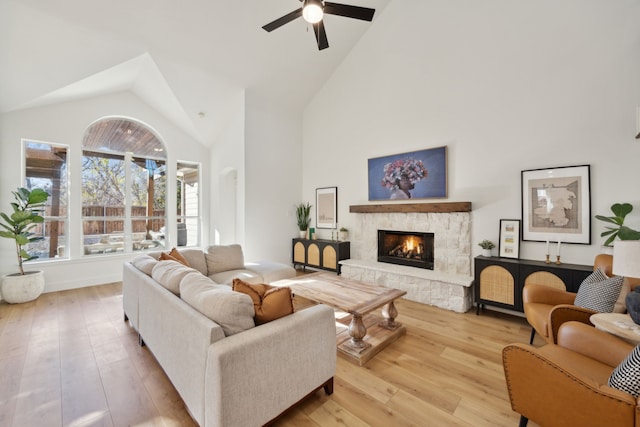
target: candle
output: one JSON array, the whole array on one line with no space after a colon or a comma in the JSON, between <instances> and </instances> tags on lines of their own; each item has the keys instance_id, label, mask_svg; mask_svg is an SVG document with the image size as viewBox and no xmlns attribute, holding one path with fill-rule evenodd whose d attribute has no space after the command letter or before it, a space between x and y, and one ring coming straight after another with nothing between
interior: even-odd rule
<instances>
[{"instance_id":1,"label":"candle","mask_svg":"<svg viewBox=\"0 0 640 427\"><path fill-rule=\"evenodd\" d=\"M546 243L546 255L549 255L549 240L547 240Z\"/></svg>"},{"instance_id":2,"label":"candle","mask_svg":"<svg viewBox=\"0 0 640 427\"><path fill-rule=\"evenodd\" d=\"M560 239L557 243L557 256L560 256L560 249L561 243Z\"/></svg>"}]
</instances>

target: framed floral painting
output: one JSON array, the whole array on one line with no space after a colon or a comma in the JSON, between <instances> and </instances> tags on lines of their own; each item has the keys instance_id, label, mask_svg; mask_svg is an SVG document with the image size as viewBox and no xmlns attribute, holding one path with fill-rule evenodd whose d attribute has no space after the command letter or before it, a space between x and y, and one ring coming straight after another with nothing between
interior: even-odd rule
<instances>
[{"instance_id":1,"label":"framed floral painting","mask_svg":"<svg viewBox=\"0 0 640 427\"><path fill-rule=\"evenodd\" d=\"M368 160L368 192L370 201L379 200L400 200L434 198L445 198L447 194L447 155L446 146L374 158Z\"/></svg>"}]
</instances>

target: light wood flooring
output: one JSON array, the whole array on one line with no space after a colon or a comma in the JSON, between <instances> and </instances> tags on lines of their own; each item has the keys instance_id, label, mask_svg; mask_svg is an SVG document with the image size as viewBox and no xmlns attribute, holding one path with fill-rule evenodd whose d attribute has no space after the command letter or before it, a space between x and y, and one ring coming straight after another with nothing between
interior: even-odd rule
<instances>
[{"instance_id":1,"label":"light wood flooring","mask_svg":"<svg viewBox=\"0 0 640 427\"><path fill-rule=\"evenodd\" d=\"M74 290L44 294L37 301L16 305L0 304L0 426L29 427L86 426L195 426L177 393L148 349L138 345L136 332L123 320L121 284L115 283ZM517 426L519 417L510 409L501 363L501 350L509 342L528 342L530 330L524 318L488 311L476 317L475 310L460 314L400 299L397 303L399 314L397 319L407 327L407 334L361 367L338 357L334 394L328 397L321 390L298 405L277 422L276 426L316 427L321 426Z\"/></svg>"}]
</instances>

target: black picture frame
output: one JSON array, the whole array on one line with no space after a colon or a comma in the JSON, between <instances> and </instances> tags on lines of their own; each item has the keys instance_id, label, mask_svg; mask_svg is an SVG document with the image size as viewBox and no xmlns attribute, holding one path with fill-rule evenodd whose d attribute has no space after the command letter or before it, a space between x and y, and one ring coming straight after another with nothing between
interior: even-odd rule
<instances>
[{"instance_id":1,"label":"black picture frame","mask_svg":"<svg viewBox=\"0 0 640 427\"><path fill-rule=\"evenodd\" d=\"M499 239L498 250L499 257L519 259L521 231L521 221L518 219L500 219Z\"/></svg>"},{"instance_id":2,"label":"black picture frame","mask_svg":"<svg viewBox=\"0 0 640 427\"><path fill-rule=\"evenodd\" d=\"M522 241L558 242L591 245L591 209L590 186L590 165L579 165L540 169L526 170L521 172L522 196L522 218L523 222L522 235Z\"/></svg>"}]
</instances>

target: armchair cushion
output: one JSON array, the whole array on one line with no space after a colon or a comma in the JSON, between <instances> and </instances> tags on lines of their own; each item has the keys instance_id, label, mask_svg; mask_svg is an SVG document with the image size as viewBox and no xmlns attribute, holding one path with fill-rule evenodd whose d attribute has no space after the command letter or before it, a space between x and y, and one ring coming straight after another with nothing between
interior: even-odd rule
<instances>
[{"instance_id":1,"label":"armchair cushion","mask_svg":"<svg viewBox=\"0 0 640 427\"><path fill-rule=\"evenodd\" d=\"M608 380L608 385L612 387L628 393L637 398L640 394L640 345L635 347L631 353L615 368Z\"/></svg>"},{"instance_id":2,"label":"armchair cushion","mask_svg":"<svg viewBox=\"0 0 640 427\"><path fill-rule=\"evenodd\" d=\"M583 281L577 293L574 305L600 312L613 312L615 304L621 292L623 281L623 277L619 276L609 278L599 269L597 269Z\"/></svg>"}]
</instances>

